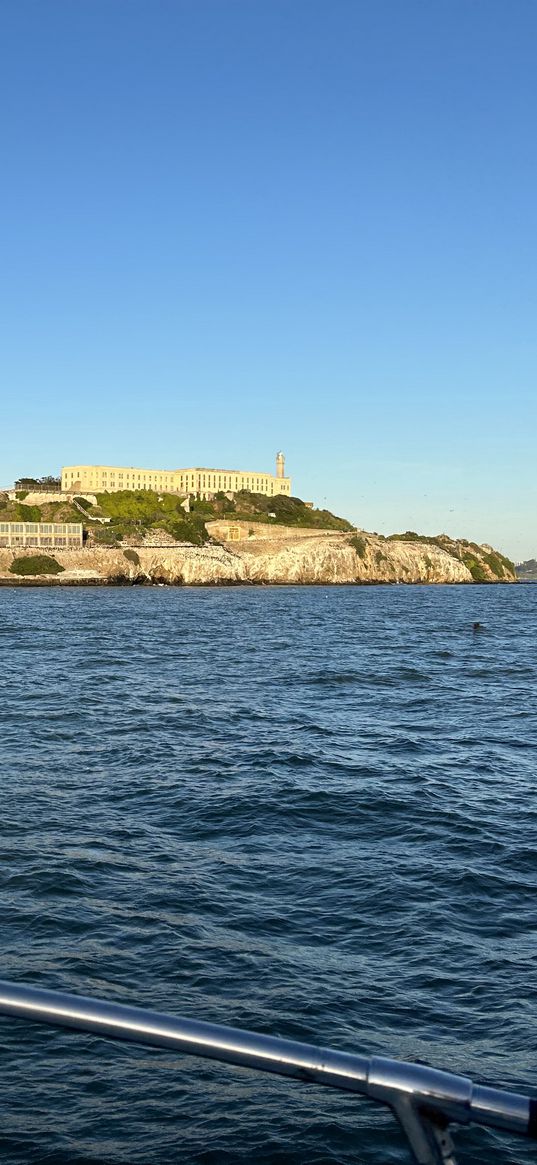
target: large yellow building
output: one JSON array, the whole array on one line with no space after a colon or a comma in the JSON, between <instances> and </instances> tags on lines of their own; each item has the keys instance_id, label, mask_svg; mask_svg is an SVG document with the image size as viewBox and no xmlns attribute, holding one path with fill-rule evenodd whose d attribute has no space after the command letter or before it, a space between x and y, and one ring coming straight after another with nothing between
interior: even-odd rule
<instances>
[{"instance_id":1,"label":"large yellow building","mask_svg":"<svg viewBox=\"0 0 537 1165\"><path fill-rule=\"evenodd\" d=\"M132 467L78 465L63 467L61 477L62 491L74 493L116 492L123 490L151 489L163 493L175 493L186 496L192 494L207 498L219 491L230 493L245 490L266 495L291 494L291 479L285 476L285 457L280 451L276 458L276 474L199 467L170 470L157 470Z\"/></svg>"}]
</instances>

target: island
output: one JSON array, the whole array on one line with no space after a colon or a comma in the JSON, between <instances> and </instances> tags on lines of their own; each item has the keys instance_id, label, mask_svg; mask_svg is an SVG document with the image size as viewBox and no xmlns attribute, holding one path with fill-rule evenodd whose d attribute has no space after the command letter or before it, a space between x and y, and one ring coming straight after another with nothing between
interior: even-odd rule
<instances>
[{"instance_id":1,"label":"island","mask_svg":"<svg viewBox=\"0 0 537 1165\"><path fill-rule=\"evenodd\" d=\"M232 494L218 490L211 498L163 493L145 488L92 494L19 490L0 493L0 585L117 585L364 584L513 583L518 580L513 563L489 545L438 535L433 537L408 531L387 536L358 529L346 520L285 493L269 496L242 489Z\"/></svg>"}]
</instances>

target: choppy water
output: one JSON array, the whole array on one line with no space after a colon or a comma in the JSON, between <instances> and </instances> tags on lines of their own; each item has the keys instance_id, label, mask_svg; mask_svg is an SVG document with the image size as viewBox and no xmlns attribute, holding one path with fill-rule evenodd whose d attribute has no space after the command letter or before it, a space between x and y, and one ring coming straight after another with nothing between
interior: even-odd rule
<instances>
[{"instance_id":1,"label":"choppy water","mask_svg":"<svg viewBox=\"0 0 537 1165\"><path fill-rule=\"evenodd\" d=\"M537 666L537 587L0 590L1 781L0 850L1 977L110 998L359 1052L416 1058L490 1082L535 1091L537 1027L536 986L537 834L535 685ZM3 1162L158 1165L175 1162L298 1165L404 1162L408 1155L389 1113L358 1098L154 1051L0 1019L0 1149ZM536 1154L526 1143L486 1131L463 1131L457 1137L461 1162L530 1162ZM482 634L471 633L476 618L486 625Z\"/></svg>"}]
</instances>

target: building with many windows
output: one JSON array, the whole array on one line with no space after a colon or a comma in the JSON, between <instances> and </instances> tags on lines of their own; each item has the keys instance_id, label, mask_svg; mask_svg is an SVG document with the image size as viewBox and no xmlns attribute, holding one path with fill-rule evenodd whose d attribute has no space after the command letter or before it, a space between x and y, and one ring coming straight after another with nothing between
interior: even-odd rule
<instances>
[{"instance_id":1,"label":"building with many windows","mask_svg":"<svg viewBox=\"0 0 537 1165\"><path fill-rule=\"evenodd\" d=\"M50 548L77 548L83 546L83 528L82 523L13 522L0 521L0 547L7 548L27 547Z\"/></svg>"},{"instance_id":2,"label":"building with many windows","mask_svg":"<svg viewBox=\"0 0 537 1165\"><path fill-rule=\"evenodd\" d=\"M218 492L233 493L244 490L271 496L279 494L291 495L291 479L285 476L285 459L283 453L279 452L276 459L276 474L200 467L171 470L160 470L131 467L78 465L63 467L61 477L62 491L73 493L96 493L148 489L163 493L175 493L186 496L192 494L207 498Z\"/></svg>"}]
</instances>

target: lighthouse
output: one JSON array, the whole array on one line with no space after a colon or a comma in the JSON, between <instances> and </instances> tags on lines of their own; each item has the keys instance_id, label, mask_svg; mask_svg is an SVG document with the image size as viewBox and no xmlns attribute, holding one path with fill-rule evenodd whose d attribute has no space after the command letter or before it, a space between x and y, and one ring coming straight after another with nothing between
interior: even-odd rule
<instances>
[{"instance_id":1,"label":"lighthouse","mask_svg":"<svg viewBox=\"0 0 537 1165\"><path fill-rule=\"evenodd\" d=\"M285 477L285 457L283 452L279 451L276 456L276 477L280 479Z\"/></svg>"}]
</instances>

